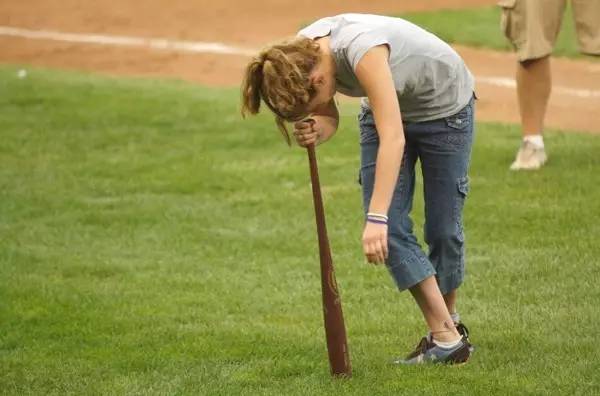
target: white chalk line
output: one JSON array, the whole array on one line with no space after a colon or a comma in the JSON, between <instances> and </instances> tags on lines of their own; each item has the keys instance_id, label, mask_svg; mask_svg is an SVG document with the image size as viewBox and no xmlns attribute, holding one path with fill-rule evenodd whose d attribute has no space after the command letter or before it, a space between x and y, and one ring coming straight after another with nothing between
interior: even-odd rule
<instances>
[{"instance_id":1,"label":"white chalk line","mask_svg":"<svg viewBox=\"0 0 600 396\"><path fill-rule=\"evenodd\" d=\"M256 54L258 50L227 45L222 43L172 40L163 38L146 38L130 36L122 36L91 34L69 33L47 30L33 30L4 26L0 26L0 35L39 40L49 40L74 43L116 46L137 47L193 53L203 53L248 56ZM553 86L553 91L561 94L583 98L600 98L600 90L578 89L560 86ZM479 83L512 89L516 87L516 81L512 78L489 76L477 76L475 80Z\"/></svg>"},{"instance_id":2,"label":"white chalk line","mask_svg":"<svg viewBox=\"0 0 600 396\"><path fill-rule=\"evenodd\" d=\"M211 42L180 41L161 38L146 38L127 36L120 36L93 34L65 33L47 30L31 30L4 26L0 26L0 35L32 39L47 40L76 43L117 46L136 47L148 48L162 50L171 50L183 52L200 53L226 54L233 55L253 55L257 51Z\"/></svg>"},{"instance_id":3,"label":"white chalk line","mask_svg":"<svg viewBox=\"0 0 600 396\"><path fill-rule=\"evenodd\" d=\"M557 93L584 98L600 98L600 91L596 90L576 89L560 86L553 86L552 91ZM514 79L502 77L495 77L479 76L475 78L477 82L501 87L512 88L516 88L516 82Z\"/></svg>"}]
</instances>

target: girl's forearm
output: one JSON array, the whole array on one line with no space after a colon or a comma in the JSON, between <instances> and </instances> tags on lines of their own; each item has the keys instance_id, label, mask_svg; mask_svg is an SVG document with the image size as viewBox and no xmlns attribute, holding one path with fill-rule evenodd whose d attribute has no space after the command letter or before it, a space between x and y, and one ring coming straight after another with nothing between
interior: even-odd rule
<instances>
[{"instance_id":1,"label":"girl's forearm","mask_svg":"<svg viewBox=\"0 0 600 396\"><path fill-rule=\"evenodd\" d=\"M339 113L334 98L326 104L316 109L314 113L310 116L316 121L318 136L316 144L322 143L328 140L336 133L339 122Z\"/></svg>"},{"instance_id":2,"label":"girl's forearm","mask_svg":"<svg viewBox=\"0 0 600 396\"><path fill-rule=\"evenodd\" d=\"M384 141L380 141L376 163L374 190L371 199L369 206L369 212L384 214L388 213L389 208L401 166L405 143L402 133L398 137L387 139Z\"/></svg>"},{"instance_id":3,"label":"girl's forearm","mask_svg":"<svg viewBox=\"0 0 600 396\"><path fill-rule=\"evenodd\" d=\"M323 116L315 116L314 119L318 118L317 126L319 125L317 145L325 142L331 138L336 132L339 124L339 119L335 117Z\"/></svg>"}]
</instances>

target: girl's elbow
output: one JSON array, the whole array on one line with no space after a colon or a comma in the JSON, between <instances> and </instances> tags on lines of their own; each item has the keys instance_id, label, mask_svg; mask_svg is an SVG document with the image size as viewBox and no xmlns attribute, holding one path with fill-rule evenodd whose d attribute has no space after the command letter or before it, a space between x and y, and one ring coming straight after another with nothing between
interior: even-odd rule
<instances>
[{"instance_id":1,"label":"girl's elbow","mask_svg":"<svg viewBox=\"0 0 600 396\"><path fill-rule=\"evenodd\" d=\"M390 137L381 142L386 146L393 147L401 149L404 149L405 144L405 140L404 136L401 134L396 136Z\"/></svg>"}]
</instances>

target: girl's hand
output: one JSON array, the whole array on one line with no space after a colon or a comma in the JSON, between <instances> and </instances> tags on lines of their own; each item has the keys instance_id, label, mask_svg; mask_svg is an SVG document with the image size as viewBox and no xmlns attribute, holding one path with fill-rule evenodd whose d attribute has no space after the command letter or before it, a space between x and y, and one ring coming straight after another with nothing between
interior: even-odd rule
<instances>
[{"instance_id":1,"label":"girl's hand","mask_svg":"<svg viewBox=\"0 0 600 396\"><path fill-rule=\"evenodd\" d=\"M315 119L308 119L294 123L294 130L293 134L298 145L302 147L306 147L312 144L316 145L319 137L319 133L317 132L316 123Z\"/></svg>"},{"instance_id":2,"label":"girl's hand","mask_svg":"<svg viewBox=\"0 0 600 396\"><path fill-rule=\"evenodd\" d=\"M388 257L388 249L387 226L386 224L379 224L370 222L366 222L362 238L363 250L368 262L374 264L383 264Z\"/></svg>"}]
</instances>

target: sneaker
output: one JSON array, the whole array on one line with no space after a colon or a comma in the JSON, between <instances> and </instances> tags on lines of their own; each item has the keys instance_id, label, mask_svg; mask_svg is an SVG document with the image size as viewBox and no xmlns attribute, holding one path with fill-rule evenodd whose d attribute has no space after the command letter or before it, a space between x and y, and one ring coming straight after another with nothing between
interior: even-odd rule
<instances>
[{"instance_id":1,"label":"sneaker","mask_svg":"<svg viewBox=\"0 0 600 396\"><path fill-rule=\"evenodd\" d=\"M457 322L459 323L455 323L456 328L458 333L465 339L466 339L469 344L469 349L472 354L475 348L471 343L469 337L469 333L470 335L469 329L461 322Z\"/></svg>"},{"instance_id":2,"label":"sneaker","mask_svg":"<svg viewBox=\"0 0 600 396\"><path fill-rule=\"evenodd\" d=\"M524 141L521 146L516 156L515 160L510 167L511 170L534 170L538 169L544 165L547 160L547 156L543 147L541 148L528 141Z\"/></svg>"},{"instance_id":3,"label":"sneaker","mask_svg":"<svg viewBox=\"0 0 600 396\"><path fill-rule=\"evenodd\" d=\"M395 364L404 365L431 364L462 364L467 362L470 356L470 345L466 338L462 337L458 344L451 348L444 348L437 345L426 337L423 337L414 351L410 353L407 357L403 359L401 358L394 361Z\"/></svg>"},{"instance_id":4,"label":"sneaker","mask_svg":"<svg viewBox=\"0 0 600 396\"><path fill-rule=\"evenodd\" d=\"M421 338L414 351L407 355L404 359L400 358L394 360L394 364L402 364L403 361L411 360L425 353L432 343L431 337L429 334L428 336Z\"/></svg>"}]
</instances>

